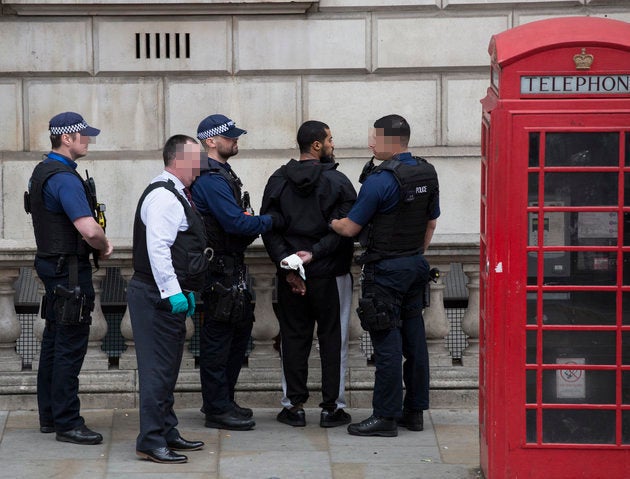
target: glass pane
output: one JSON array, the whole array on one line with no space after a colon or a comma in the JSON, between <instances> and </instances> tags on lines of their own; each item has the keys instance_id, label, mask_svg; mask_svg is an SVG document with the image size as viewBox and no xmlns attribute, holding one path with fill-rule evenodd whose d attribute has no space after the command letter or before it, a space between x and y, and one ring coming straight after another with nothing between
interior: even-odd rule
<instances>
[{"instance_id":1,"label":"glass pane","mask_svg":"<svg viewBox=\"0 0 630 479\"><path fill-rule=\"evenodd\" d=\"M624 176L624 206L630 206L630 173L625 173ZM628 152L626 152L626 156L628 156Z\"/></svg>"},{"instance_id":2,"label":"glass pane","mask_svg":"<svg viewBox=\"0 0 630 479\"><path fill-rule=\"evenodd\" d=\"M537 331L526 331L526 340L527 344L526 349L526 364L536 364L537 346Z\"/></svg>"},{"instance_id":3,"label":"glass pane","mask_svg":"<svg viewBox=\"0 0 630 479\"><path fill-rule=\"evenodd\" d=\"M540 132L534 132L529 134L529 167L539 167L539 154L540 136Z\"/></svg>"},{"instance_id":4,"label":"glass pane","mask_svg":"<svg viewBox=\"0 0 630 479\"><path fill-rule=\"evenodd\" d=\"M626 365L630 365L630 332L624 331L622 334L622 364ZM628 384L629 389L628 390L628 394L630 394L630 384Z\"/></svg>"},{"instance_id":5,"label":"glass pane","mask_svg":"<svg viewBox=\"0 0 630 479\"><path fill-rule=\"evenodd\" d=\"M538 180L539 176L538 173L528 173L528 190L529 206L538 205Z\"/></svg>"},{"instance_id":6,"label":"glass pane","mask_svg":"<svg viewBox=\"0 0 630 479\"><path fill-rule=\"evenodd\" d=\"M537 297L536 293L532 292L528 292L527 297L526 306L527 324L537 324Z\"/></svg>"},{"instance_id":7,"label":"glass pane","mask_svg":"<svg viewBox=\"0 0 630 479\"><path fill-rule=\"evenodd\" d=\"M554 204L560 206L612 206L618 204L618 173L592 172L552 172L545 174L545 204Z\"/></svg>"},{"instance_id":8,"label":"glass pane","mask_svg":"<svg viewBox=\"0 0 630 479\"><path fill-rule=\"evenodd\" d=\"M526 370L526 403L536 403L536 394L537 390L536 385L536 370Z\"/></svg>"},{"instance_id":9,"label":"glass pane","mask_svg":"<svg viewBox=\"0 0 630 479\"><path fill-rule=\"evenodd\" d=\"M630 371L622 371L622 404L630 404Z\"/></svg>"},{"instance_id":10,"label":"glass pane","mask_svg":"<svg viewBox=\"0 0 630 479\"><path fill-rule=\"evenodd\" d=\"M543 442L548 443L613 444L615 440L615 411L581 410L563 410L543 410Z\"/></svg>"},{"instance_id":11,"label":"glass pane","mask_svg":"<svg viewBox=\"0 0 630 479\"><path fill-rule=\"evenodd\" d=\"M595 331L543 331L543 363L548 364L566 363L587 364L601 364L612 365L616 363L615 357L616 345L616 333L612 331L599 332Z\"/></svg>"},{"instance_id":12,"label":"glass pane","mask_svg":"<svg viewBox=\"0 0 630 479\"><path fill-rule=\"evenodd\" d=\"M630 411L622 411L622 444L630 444Z\"/></svg>"},{"instance_id":13,"label":"glass pane","mask_svg":"<svg viewBox=\"0 0 630 479\"><path fill-rule=\"evenodd\" d=\"M614 246L617 244L618 230L618 219L617 212L574 212L569 215L570 239L568 244L578 246Z\"/></svg>"},{"instance_id":14,"label":"glass pane","mask_svg":"<svg viewBox=\"0 0 630 479\"><path fill-rule=\"evenodd\" d=\"M626 132L625 135L625 140L626 138L625 145L625 164L626 166L630 166L630 132Z\"/></svg>"},{"instance_id":15,"label":"glass pane","mask_svg":"<svg viewBox=\"0 0 630 479\"><path fill-rule=\"evenodd\" d=\"M571 272L570 283L577 285L616 285L616 278L617 252L612 252L583 251L570 253L572 258L571 263L572 270Z\"/></svg>"},{"instance_id":16,"label":"glass pane","mask_svg":"<svg viewBox=\"0 0 630 479\"><path fill-rule=\"evenodd\" d=\"M630 325L630 293L626 292L625 291L622 295L622 324L625 325Z\"/></svg>"},{"instance_id":17,"label":"glass pane","mask_svg":"<svg viewBox=\"0 0 630 479\"><path fill-rule=\"evenodd\" d=\"M551 292L543 294L543 324L586 325L616 325L616 292L573 291L571 292Z\"/></svg>"},{"instance_id":18,"label":"glass pane","mask_svg":"<svg viewBox=\"0 0 630 479\"><path fill-rule=\"evenodd\" d=\"M536 410L526 410L526 423L527 433L526 431L527 442L531 443L535 443L537 440L536 417Z\"/></svg>"},{"instance_id":19,"label":"glass pane","mask_svg":"<svg viewBox=\"0 0 630 479\"><path fill-rule=\"evenodd\" d=\"M595 166L619 166L619 133L615 132L605 133L546 133L546 143L545 166L578 166L582 167Z\"/></svg>"},{"instance_id":20,"label":"glass pane","mask_svg":"<svg viewBox=\"0 0 630 479\"><path fill-rule=\"evenodd\" d=\"M598 371L568 368L560 370L543 370L543 403L615 404L616 393L615 382L616 375L615 371Z\"/></svg>"}]
</instances>

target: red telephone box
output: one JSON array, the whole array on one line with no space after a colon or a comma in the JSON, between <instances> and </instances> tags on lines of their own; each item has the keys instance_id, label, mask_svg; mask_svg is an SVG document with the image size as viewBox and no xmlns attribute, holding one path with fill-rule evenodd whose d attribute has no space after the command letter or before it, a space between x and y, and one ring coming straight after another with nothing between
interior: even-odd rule
<instances>
[{"instance_id":1,"label":"red telephone box","mask_svg":"<svg viewBox=\"0 0 630 479\"><path fill-rule=\"evenodd\" d=\"M528 478L535 479L630 479L630 23L601 18L575 17L536 21L493 36L488 49L492 58L490 87L483 103L481 192L480 373L479 396L481 463L486 479Z\"/></svg>"}]
</instances>

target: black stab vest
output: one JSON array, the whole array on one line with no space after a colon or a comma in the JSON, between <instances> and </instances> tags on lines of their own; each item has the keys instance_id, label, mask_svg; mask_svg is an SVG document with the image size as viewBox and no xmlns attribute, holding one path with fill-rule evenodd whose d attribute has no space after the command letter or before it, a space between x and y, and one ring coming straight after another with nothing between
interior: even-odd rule
<instances>
[{"instance_id":1,"label":"black stab vest","mask_svg":"<svg viewBox=\"0 0 630 479\"><path fill-rule=\"evenodd\" d=\"M202 291L206 271L208 267L208 261L205 254L206 240L202 218L189 204L176 189L172 180L154 182L146 188L138 203L134 221L133 244L133 258L134 276L146 282L155 283L151 269L146 242L146 227L141 218L141 208L144 200L149 193L158 188L165 188L175 195L184 208L187 221L189 226L187 230L178 232L174 243L171 247L171 256L174 269L179 283L182 290L193 291Z\"/></svg>"},{"instance_id":2,"label":"black stab vest","mask_svg":"<svg viewBox=\"0 0 630 479\"><path fill-rule=\"evenodd\" d=\"M73 168L59 161L51 161L49 162L40 162L35 168L29 182L29 190L30 204L38 256L49 257L68 254L73 255L85 256L89 255L91 248L85 241L72 222L65 213L57 213L47 210L44 204L43 191L45 185L49 178L55 174L64 172L74 174L80 181L84 188L91 211L96 209L85 182Z\"/></svg>"},{"instance_id":3,"label":"black stab vest","mask_svg":"<svg viewBox=\"0 0 630 479\"><path fill-rule=\"evenodd\" d=\"M232 255L241 256L247 247L256 239L257 235L250 236L230 234L225 231L215 217L209 213L203 216L203 218L209 247L213 249L215 255ZM232 191L235 201L240 208L243 208L242 189L242 184L239 178L234 174L232 174L222 167L202 171L202 174L220 175L227 181Z\"/></svg>"},{"instance_id":4,"label":"black stab vest","mask_svg":"<svg viewBox=\"0 0 630 479\"><path fill-rule=\"evenodd\" d=\"M397 160L391 160L385 161L373 170L371 174L384 170L391 171L399 185L400 193L400 200L393 210L386 213L377 213L372 219L368 226L367 241L362 242L362 246L367 247L368 254L383 258L389 257L408 256L424 252L424 240L430 213L434 207L438 196L439 189L437 175L433 166L422 158L414 157L417 165L409 165Z\"/></svg>"}]
</instances>

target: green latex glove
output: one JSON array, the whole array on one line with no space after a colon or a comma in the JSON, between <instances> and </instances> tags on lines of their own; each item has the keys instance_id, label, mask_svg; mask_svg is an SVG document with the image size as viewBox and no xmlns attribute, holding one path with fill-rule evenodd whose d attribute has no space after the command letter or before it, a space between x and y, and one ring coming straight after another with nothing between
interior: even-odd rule
<instances>
[{"instance_id":1,"label":"green latex glove","mask_svg":"<svg viewBox=\"0 0 630 479\"><path fill-rule=\"evenodd\" d=\"M187 317L191 317L194 315L196 306L194 293L189 291L186 295L188 299L188 304Z\"/></svg>"},{"instance_id":2,"label":"green latex glove","mask_svg":"<svg viewBox=\"0 0 630 479\"><path fill-rule=\"evenodd\" d=\"M184 294L181 292L168 297L171 307L171 313L183 313L187 312L189 305L188 300Z\"/></svg>"}]
</instances>

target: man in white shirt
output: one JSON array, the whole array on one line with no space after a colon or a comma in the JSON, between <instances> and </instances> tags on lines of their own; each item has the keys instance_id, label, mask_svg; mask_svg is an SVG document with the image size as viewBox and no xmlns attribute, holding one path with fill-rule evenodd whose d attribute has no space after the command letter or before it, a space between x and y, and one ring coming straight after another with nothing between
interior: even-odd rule
<instances>
[{"instance_id":1,"label":"man in white shirt","mask_svg":"<svg viewBox=\"0 0 630 479\"><path fill-rule=\"evenodd\" d=\"M128 285L127 298L134 336L138 366L140 397L140 431L136 443L136 454L141 458L160 463L187 463L187 457L173 451L190 451L202 449L204 442L184 440L177 429L178 420L173 409L174 391L182 357L186 334L185 317L194 314L195 306L194 291L201 290L208 263L205 254L205 234L203 221L190 202L188 188L200 171L200 147L196 140L184 135L176 135L168 139L163 149L164 171L153 180L139 200L134 222L133 255L134 274Z\"/></svg>"}]
</instances>

